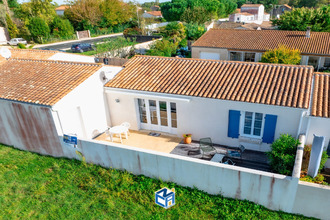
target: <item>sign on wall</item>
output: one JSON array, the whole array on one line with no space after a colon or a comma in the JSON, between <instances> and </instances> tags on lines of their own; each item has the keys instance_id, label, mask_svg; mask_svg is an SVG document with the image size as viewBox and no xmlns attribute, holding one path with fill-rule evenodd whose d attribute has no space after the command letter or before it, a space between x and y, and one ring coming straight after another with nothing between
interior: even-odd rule
<instances>
[{"instance_id":1,"label":"sign on wall","mask_svg":"<svg viewBox=\"0 0 330 220\"><path fill-rule=\"evenodd\" d=\"M75 145L76 148L77 142L77 138L76 136L68 135L64 134L63 137L63 141L68 144L72 144Z\"/></svg>"}]
</instances>

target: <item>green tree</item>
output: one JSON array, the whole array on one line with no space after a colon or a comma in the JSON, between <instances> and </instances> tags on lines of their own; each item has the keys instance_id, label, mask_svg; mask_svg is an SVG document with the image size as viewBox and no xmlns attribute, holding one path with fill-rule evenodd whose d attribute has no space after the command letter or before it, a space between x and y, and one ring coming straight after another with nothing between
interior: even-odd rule
<instances>
[{"instance_id":1,"label":"green tree","mask_svg":"<svg viewBox=\"0 0 330 220\"><path fill-rule=\"evenodd\" d=\"M280 19L277 19L272 21L274 25L277 25L280 30L289 30L306 31L307 27L310 26L312 31L323 32L330 32L330 5L326 6L319 8L315 9L301 8L296 8L289 12L284 13L286 14L281 15Z\"/></svg>"},{"instance_id":2,"label":"green tree","mask_svg":"<svg viewBox=\"0 0 330 220\"><path fill-rule=\"evenodd\" d=\"M208 12L202 7L197 7L193 9L189 8L187 8L181 16L180 20L187 23L192 22L192 23L203 24L206 22L211 20L212 18L212 14Z\"/></svg>"},{"instance_id":3,"label":"green tree","mask_svg":"<svg viewBox=\"0 0 330 220\"><path fill-rule=\"evenodd\" d=\"M11 38L16 38L18 36L19 32L16 25L12 20L8 14L6 14L6 21L9 34Z\"/></svg>"},{"instance_id":4,"label":"green tree","mask_svg":"<svg viewBox=\"0 0 330 220\"><path fill-rule=\"evenodd\" d=\"M261 62L265 63L269 63L288 64L296 65L300 64L301 57L300 52L298 49L291 49L284 45L280 45L278 48L271 50L266 51L262 56L261 61Z\"/></svg>"},{"instance_id":5,"label":"green tree","mask_svg":"<svg viewBox=\"0 0 330 220\"><path fill-rule=\"evenodd\" d=\"M100 7L102 12L105 23L107 27L116 25L128 22L135 14L134 10L135 6L131 4L124 3L123 1L119 0L104 0L101 5Z\"/></svg>"},{"instance_id":6,"label":"green tree","mask_svg":"<svg viewBox=\"0 0 330 220\"><path fill-rule=\"evenodd\" d=\"M204 25L199 25L196 23L189 23L185 24L187 39L190 40L196 40L200 38L206 31L206 27L205 29Z\"/></svg>"},{"instance_id":7,"label":"green tree","mask_svg":"<svg viewBox=\"0 0 330 220\"><path fill-rule=\"evenodd\" d=\"M270 152L267 152L267 155L270 161L270 164L273 170L274 171L281 174L286 175L291 175L293 170L294 165L297 146L300 144L298 140L287 134L282 134L279 138L272 143Z\"/></svg>"},{"instance_id":8,"label":"green tree","mask_svg":"<svg viewBox=\"0 0 330 220\"><path fill-rule=\"evenodd\" d=\"M173 40L174 43L176 43L180 44L181 41L186 38L186 33L185 26L180 22L172 22L160 29L160 31L163 36L164 37Z\"/></svg>"},{"instance_id":9,"label":"green tree","mask_svg":"<svg viewBox=\"0 0 330 220\"><path fill-rule=\"evenodd\" d=\"M28 28L34 41L39 43L43 43L44 39L49 37L50 31L49 27L45 21L45 20L39 17L32 17L29 21Z\"/></svg>"},{"instance_id":10,"label":"green tree","mask_svg":"<svg viewBox=\"0 0 330 220\"><path fill-rule=\"evenodd\" d=\"M310 8L315 7L319 7L323 5L328 5L329 3L329 1L327 0L290 0L288 4L294 7L299 7L297 8L304 7L308 7Z\"/></svg>"},{"instance_id":11,"label":"green tree","mask_svg":"<svg viewBox=\"0 0 330 220\"><path fill-rule=\"evenodd\" d=\"M161 4L161 9L162 15L166 20L167 21L179 21L183 13L188 6L188 2L185 0L173 0L170 2L165 2Z\"/></svg>"},{"instance_id":12,"label":"green tree","mask_svg":"<svg viewBox=\"0 0 330 220\"><path fill-rule=\"evenodd\" d=\"M146 55L157 56L161 56L170 57L175 55L176 53L177 48L177 44L168 40L164 39L162 40L157 41L149 47L151 49L146 52Z\"/></svg>"},{"instance_id":13,"label":"green tree","mask_svg":"<svg viewBox=\"0 0 330 220\"><path fill-rule=\"evenodd\" d=\"M56 37L67 38L67 37L71 37L74 33L74 29L69 20L60 18L59 16L56 16L53 21L51 25L50 26L52 34Z\"/></svg>"}]
</instances>

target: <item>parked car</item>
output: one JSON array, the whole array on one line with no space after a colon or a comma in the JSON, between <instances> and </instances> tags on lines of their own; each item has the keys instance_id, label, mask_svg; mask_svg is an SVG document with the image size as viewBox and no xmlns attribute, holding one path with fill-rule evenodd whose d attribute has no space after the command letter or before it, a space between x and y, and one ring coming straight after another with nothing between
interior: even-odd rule
<instances>
[{"instance_id":1,"label":"parked car","mask_svg":"<svg viewBox=\"0 0 330 220\"><path fill-rule=\"evenodd\" d=\"M78 44L73 44L71 47L72 52L77 52L82 53L82 52L94 50L94 48L91 44L87 43L80 43Z\"/></svg>"},{"instance_id":2,"label":"parked car","mask_svg":"<svg viewBox=\"0 0 330 220\"><path fill-rule=\"evenodd\" d=\"M26 45L27 43L27 41L22 38L15 38L11 39L9 42L8 40L8 44L13 46L14 44L15 46L19 44L19 43L24 44Z\"/></svg>"}]
</instances>

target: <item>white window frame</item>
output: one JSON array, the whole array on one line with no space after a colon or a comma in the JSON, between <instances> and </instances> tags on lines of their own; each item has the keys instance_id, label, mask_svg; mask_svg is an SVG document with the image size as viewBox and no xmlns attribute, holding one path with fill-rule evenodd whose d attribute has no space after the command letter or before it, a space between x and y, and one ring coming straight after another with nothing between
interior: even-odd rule
<instances>
[{"instance_id":1,"label":"white window frame","mask_svg":"<svg viewBox=\"0 0 330 220\"><path fill-rule=\"evenodd\" d=\"M241 53L241 59L237 61L250 62L248 61L244 61L245 59L245 53L254 53L255 55L255 61L253 62L257 62L257 54L256 52L252 52L248 51L247 52L239 51L228 51L228 60L233 61L235 60L231 60L231 55L230 53L232 52ZM252 61L251 63L253 63Z\"/></svg>"},{"instance_id":2,"label":"white window frame","mask_svg":"<svg viewBox=\"0 0 330 220\"><path fill-rule=\"evenodd\" d=\"M240 124L240 136L245 137L253 138L257 139L261 139L263 136L264 126L265 120L265 116L266 114L261 112L247 111L242 111L241 114L244 117L241 117ZM262 114L262 120L261 127L260 136L254 135L252 134L254 129L255 115L255 113L259 113ZM251 134L244 134L245 116L246 112L251 112L253 113L252 118L251 130Z\"/></svg>"}]
</instances>

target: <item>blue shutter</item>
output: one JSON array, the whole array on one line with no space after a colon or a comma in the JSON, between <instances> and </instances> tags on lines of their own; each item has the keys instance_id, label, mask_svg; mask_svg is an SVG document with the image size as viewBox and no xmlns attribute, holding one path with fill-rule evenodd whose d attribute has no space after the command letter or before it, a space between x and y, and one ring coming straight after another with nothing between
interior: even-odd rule
<instances>
[{"instance_id":1,"label":"blue shutter","mask_svg":"<svg viewBox=\"0 0 330 220\"><path fill-rule=\"evenodd\" d=\"M239 133L240 115L240 111L234 110L229 110L229 114L228 131L228 137L234 138L238 138L239 137Z\"/></svg>"},{"instance_id":2,"label":"blue shutter","mask_svg":"<svg viewBox=\"0 0 330 220\"><path fill-rule=\"evenodd\" d=\"M266 114L265 118L264 129L262 140L265 143L269 143L269 144L273 142L274 140L275 131L277 119L277 115L272 115Z\"/></svg>"}]
</instances>

